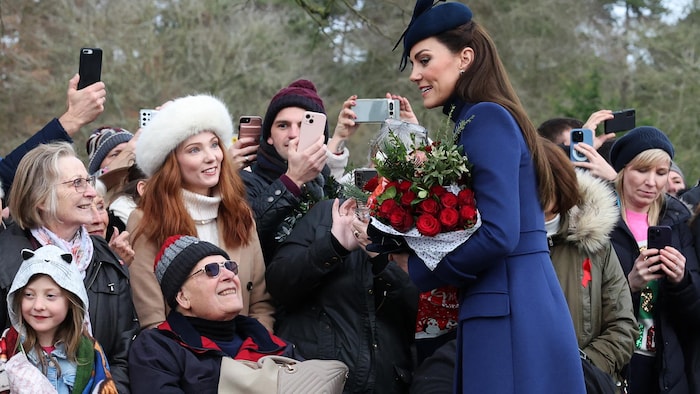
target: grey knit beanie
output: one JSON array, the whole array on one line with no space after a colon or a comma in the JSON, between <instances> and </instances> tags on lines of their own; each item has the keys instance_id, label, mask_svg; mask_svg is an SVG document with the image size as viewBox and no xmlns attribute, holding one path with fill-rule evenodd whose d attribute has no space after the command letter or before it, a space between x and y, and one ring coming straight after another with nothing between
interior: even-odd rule
<instances>
[{"instance_id":1,"label":"grey knit beanie","mask_svg":"<svg viewBox=\"0 0 700 394\"><path fill-rule=\"evenodd\" d=\"M176 298L178 292L189 276L193 268L205 257L219 255L229 259L228 254L223 250L215 245L192 236L184 235L175 235L167 238L155 260L154 271L164 297L169 306L174 309L177 305Z\"/></svg>"}]
</instances>

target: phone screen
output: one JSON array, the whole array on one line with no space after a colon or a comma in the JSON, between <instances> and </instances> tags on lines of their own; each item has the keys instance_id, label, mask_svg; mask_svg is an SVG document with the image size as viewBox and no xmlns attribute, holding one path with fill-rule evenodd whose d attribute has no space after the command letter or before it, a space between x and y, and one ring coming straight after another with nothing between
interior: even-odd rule
<instances>
[{"instance_id":1,"label":"phone screen","mask_svg":"<svg viewBox=\"0 0 700 394\"><path fill-rule=\"evenodd\" d=\"M78 83L78 90L82 89L95 83L101 81L102 55L102 50L99 48L81 48L79 64L79 71L80 79Z\"/></svg>"}]
</instances>

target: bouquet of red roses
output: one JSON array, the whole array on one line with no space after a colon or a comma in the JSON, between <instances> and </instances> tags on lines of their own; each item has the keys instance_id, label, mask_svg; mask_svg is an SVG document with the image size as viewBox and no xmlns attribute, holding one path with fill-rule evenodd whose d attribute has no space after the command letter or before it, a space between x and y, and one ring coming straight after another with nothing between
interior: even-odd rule
<instances>
[{"instance_id":1,"label":"bouquet of red roses","mask_svg":"<svg viewBox=\"0 0 700 394\"><path fill-rule=\"evenodd\" d=\"M437 264L445 255L464 242L480 227L481 222L471 186L470 164L461 147L448 139L442 141L412 143L408 145L390 129L378 147L380 153L374 161L378 177L365 184L365 189L372 191L368 203L373 226L385 233L403 236L407 243L423 260L430 269L434 269Z\"/></svg>"}]
</instances>

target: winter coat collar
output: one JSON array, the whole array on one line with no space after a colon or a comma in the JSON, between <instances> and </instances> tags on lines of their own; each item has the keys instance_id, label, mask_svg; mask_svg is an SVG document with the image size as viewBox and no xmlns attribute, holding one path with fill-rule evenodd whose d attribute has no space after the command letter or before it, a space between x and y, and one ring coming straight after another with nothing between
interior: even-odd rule
<instances>
[{"instance_id":1,"label":"winter coat collar","mask_svg":"<svg viewBox=\"0 0 700 394\"><path fill-rule=\"evenodd\" d=\"M554 243L563 241L575 244L583 253L589 255L594 254L606 247L609 239L609 235L614 228L619 217L619 210L613 189L604 181L583 170L576 170L580 197L580 203L570 209L562 220L562 224L558 234L551 239Z\"/></svg>"},{"instance_id":2,"label":"winter coat collar","mask_svg":"<svg viewBox=\"0 0 700 394\"><path fill-rule=\"evenodd\" d=\"M238 334L244 341L239 354L244 352L251 351L255 353L262 353L277 354L284 350L286 343L280 339L273 336L256 319L241 315L234 318ZM173 310L169 314L165 322L160 324L157 329L167 334L177 341L183 346L188 348L197 353L204 353L208 351L215 351L222 352L218 345L210 339L200 335L182 314Z\"/></svg>"}]
</instances>

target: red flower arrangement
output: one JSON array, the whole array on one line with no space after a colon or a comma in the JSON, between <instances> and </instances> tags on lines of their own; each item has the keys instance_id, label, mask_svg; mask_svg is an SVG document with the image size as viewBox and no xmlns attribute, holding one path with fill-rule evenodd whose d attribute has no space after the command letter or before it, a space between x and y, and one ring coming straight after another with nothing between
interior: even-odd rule
<instances>
[{"instance_id":1,"label":"red flower arrangement","mask_svg":"<svg viewBox=\"0 0 700 394\"><path fill-rule=\"evenodd\" d=\"M374 161L378 176L364 185L364 190L371 191L368 204L373 225L383 232L403 236L411 248L433 269L446 253L465 241L477 230L481 223L471 185L470 164L461 147L450 141L444 142L439 141L407 147L398 136L389 131L380 147L381 156Z\"/></svg>"}]
</instances>

